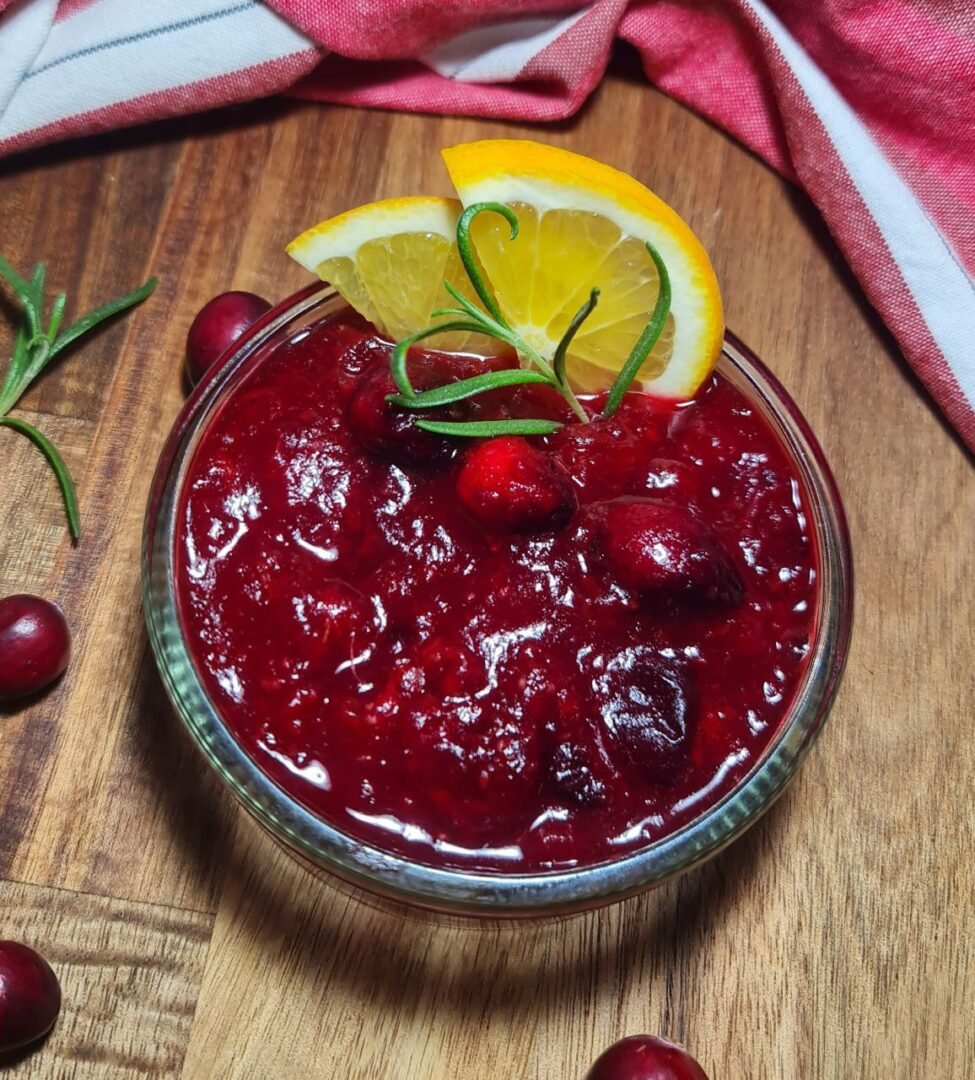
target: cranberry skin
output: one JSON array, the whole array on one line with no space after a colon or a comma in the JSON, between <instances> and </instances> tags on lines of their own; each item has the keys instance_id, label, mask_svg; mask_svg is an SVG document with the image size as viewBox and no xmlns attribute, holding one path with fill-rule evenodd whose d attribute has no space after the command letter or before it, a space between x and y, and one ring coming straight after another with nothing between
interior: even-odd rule
<instances>
[{"instance_id":1,"label":"cranberry skin","mask_svg":"<svg viewBox=\"0 0 975 1080\"><path fill-rule=\"evenodd\" d=\"M483 442L469 451L457 479L457 495L464 507L483 524L503 530L527 533L555 530L565 525L577 508L577 499L568 474L557 459L517 436L503 436Z\"/></svg>"},{"instance_id":2,"label":"cranberry skin","mask_svg":"<svg viewBox=\"0 0 975 1080\"><path fill-rule=\"evenodd\" d=\"M5 1054L25 1047L39 1040L53 1027L61 1007L61 990L56 976L46 960L31 948L17 942L0 940L0 1054Z\"/></svg>"},{"instance_id":3,"label":"cranberry skin","mask_svg":"<svg viewBox=\"0 0 975 1080\"><path fill-rule=\"evenodd\" d=\"M644 1035L639 1035L626 1038L612 1045L596 1060L584 1080L709 1080L701 1067L681 1046L659 1037Z\"/></svg>"},{"instance_id":4,"label":"cranberry skin","mask_svg":"<svg viewBox=\"0 0 975 1080\"><path fill-rule=\"evenodd\" d=\"M597 807L606 804L608 780L604 763L595 747L580 741L563 740L556 745L549 766L549 784L562 800L573 806L586 807Z\"/></svg>"},{"instance_id":5,"label":"cranberry skin","mask_svg":"<svg viewBox=\"0 0 975 1080\"><path fill-rule=\"evenodd\" d=\"M740 602L744 591L741 578L712 529L684 508L646 499L620 499L603 505L602 543L605 556L617 579L625 587L644 593L658 594L706 603L731 606Z\"/></svg>"},{"instance_id":6,"label":"cranberry skin","mask_svg":"<svg viewBox=\"0 0 975 1080\"><path fill-rule=\"evenodd\" d=\"M19 698L39 691L57 679L66 669L70 655L70 632L62 610L56 604L37 596L19 594L0 599L0 700Z\"/></svg>"},{"instance_id":7,"label":"cranberry skin","mask_svg":"<svg viewBox=\"0 0 975 1080\"><path fill-rule=\"evenodd\" d=\"M693 686L683 670L662 660L651 647L631 646L614 655L593 682L601 718L611 740L619 749L626 760L644 776L656 782L670 783L686 762L697 723L696 697Z\"/></svg>"},{"instance_id":8,"label":"cranberry skin","mask_svg":"<svg viewBox=\"0 0 975 1080\"><path fill-rule=\"evenodd\" d=\"M364 448L374 454L401 464L428 465L444 459L451 451L451 443L445 438L416 427L416 420L422 418L418 412L405 409L388 401L387 395L399 393L387 363L381 361L373 366L364 376L349 402L347 417L350 430ZM423 369L418 377L413 377L416 389L426 389ZM442 418L438 411L427 410L425 414L428 419Z\"/></svg>"},{"instance_id":9,"label":"cranberry skin","mask_svg":"<svg viewBox=\"0 0 975 1080\"><path fill-rule=\"evenodd\" d=\"M188 332L186 353L188 374L192 384L198 382L209 368L263 315L271 308L271 304L263 298L253 293L241 291L230 291L214 297L198 312Z\"/></svg>"}]
</instances>

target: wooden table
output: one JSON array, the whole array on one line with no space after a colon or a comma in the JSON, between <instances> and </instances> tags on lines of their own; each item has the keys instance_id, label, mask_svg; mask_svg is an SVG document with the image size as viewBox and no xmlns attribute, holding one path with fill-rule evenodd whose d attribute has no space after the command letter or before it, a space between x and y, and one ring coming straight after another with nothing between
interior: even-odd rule
<instances>
[{"instance_id":1,"label":"wooden table","mask_svg":"<svg viewBox=\"0 0 975 1080\"><path fill-rule=\"evenodd\" d=\"M970 1077L975 1066L975 783L975 543L975 477L971 461L928 402L864 300L808 201L723 135L627 73L617 70L575 122L538 128L273 102L108 137L0 163L0 250L23 271L42 256L78 311L157 273L160 289L141 310L99 334L24 399L24 414L57 440L79 480L85 532L76 550L67 541L57 490L38 453L20 436L0 430L0 594L32 590L62 601L76 634L68 677L36 705L0 715L0 935L37 945L58 969L66 1001L56 1033L38 1053L11 1066L15 1077L320 1077L332 1080L577 1080L600 1047L629 1032L661 1032L689 1044L716 1080ZM234 286L281 298L305 280L280 249L302 227L355 204L393 194L448 191L437 148L463 139L526 134L586 152L643 178L690 221L712 254L725 292L728 323L774 367L818 431L846 498L856 553L857 611L852 658L831 720L796 783L764 821L717 860L654 894L566 922L507 930L445 928L379 913L315 882L262 836L205 769L170 711L146 644L137 578L140 529L153 464L182 400L179 365L188 322L208 296Z\"/></svg>"}]
</instances>

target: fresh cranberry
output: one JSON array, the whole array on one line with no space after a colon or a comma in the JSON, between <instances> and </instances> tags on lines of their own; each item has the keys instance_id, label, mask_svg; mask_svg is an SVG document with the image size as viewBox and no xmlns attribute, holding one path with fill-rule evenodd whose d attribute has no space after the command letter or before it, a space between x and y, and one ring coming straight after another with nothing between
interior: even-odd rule
<instances>
[{"instance_id":1,"label":"fresh cranberry","mask_svg":"<svg viewBox=\"0 0 975 1080\"><path fill-rule=\"evenodd\" d=\"M568 474L557 459L517 436L502 436L480 444L469 451L457 479L457 494L464 507L484 524L506 530L527 533L556 529L566 524L576 509L577 499Z\"/></svg>"},{"instance_id":2,"label":"fresh cranberry","mask_svg":"<svg viewBox=\"0 0 975 1080\"><path fill-rule=\"evenodd\" d=\"M709 1080L702 1068L681 1046L659 1037L644 1035L639 1035L626 1038L612 1045L596 1060L584 1080Z\"/></svg>"},{"instance_id":3,"label":"fresh cranberry","mask_svg":"<svg viewBox=\"0 0 975 1080\"><path fill-rule=\"evenodd\" d=\"M349 402L347 417L350 429L363 447L373 453L400 463L419 465L430 464L444 458L451 452L451 443L446 438L427 432L415 425L422 416L433 419L433 412L420 413L402 408L388 401L387 396L398 392L387 363L379 362L367 371ZM417 389L426 389L422 371L412 379Z\"/></svg>"},{"instance_id":4,"label":"fresh cranberry","mask_svg":"<svg viewBox=\"0 0 975 1080\"><path fill-rule=\"evenodd\" d=\"M59 1013L61 1002L61 992L57 978L46 960L31 948L13 941L0 941L0 1054L6 1054L27 1046L43 1037L52 1027Z\"/></svg>"},{"instance_id":5,"label":"fresh cranberry","mask_svg":"<svg viewBox=\"0 0 975 1080\"><path fill-rule=\"evenodd\" d=\"M70 632L62 610L55 604L37 596L19 594L0 599L0 700L23 697L43 689L65 671L70 655Z\"/></svg>"},{"instance_id":6,"label":"fresh cranberry","mask_svg":"<svg viewBox=\"0 0 975 1080\"><path fill-rule=\"evenodd\" d=\"M636 591L726 605L736 605L742 598L743 586L739 575L713 530L684 508L653 500L624 498L604 504L593 510L602 523L602 546L607 560L620 584Z\"/></svg>"},{"instance_id":7,"label":"fresh cranberry","mask_svg":"<svg viewBox=\"0 0 975 1080\"><path fill-rule=\"evenodd\" d=\"M201 308L191 325L187 338L187 369L191 382L195 384L203 375L244 333L252 325L271 308L271 304L263 298L253 293L241 291L231 291L216 296Z\"/></svg>"},{"instance_id":8,"label":"fresh cranberry","mask_svg":"<svg viewBox=\"0 0 975 1080\"><path fill-rule=\"evenodd\" d=\"M609 660L601 673L592 682L602 721L612 740L635 768L652 781L669 782L686 761L696 726L697 713L692 686L684 671L665 661L652 648L637 645L624 649Z\"/></svg>"}]
</instances>

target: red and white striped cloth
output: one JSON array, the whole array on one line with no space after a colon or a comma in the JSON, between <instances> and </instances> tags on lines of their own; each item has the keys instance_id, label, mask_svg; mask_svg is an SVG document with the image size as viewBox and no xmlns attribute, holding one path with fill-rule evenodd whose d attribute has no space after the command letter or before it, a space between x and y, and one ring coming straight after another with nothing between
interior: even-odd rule
<instances>
[{"instance_id":1,"label":"red and white striped cloth","mask_svg":"<svg viewBox=\"0 0 975 1080\"><path fill-rule=\"evenodd\" d=\"M285 91L308 98L354 105L544 121L570 116L599 82L616 36L635 45L651 82L720 125L805 189L817 205L867 294L898 340L908 360L969 447L975 449L975 6L959 0L637 0L443 0L172 0L162 5L119 0L0 0L0 155L43 143Z\"/></svg>"}]
</instances>

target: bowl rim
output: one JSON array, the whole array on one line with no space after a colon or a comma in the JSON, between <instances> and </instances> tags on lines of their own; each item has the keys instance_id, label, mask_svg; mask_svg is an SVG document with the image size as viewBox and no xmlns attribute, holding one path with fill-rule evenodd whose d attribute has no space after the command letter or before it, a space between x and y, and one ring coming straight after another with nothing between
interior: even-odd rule
<instances>
[{"instance_id":1,"label":"bowl rim","mask_svg":"<svg viewBox=\"0 0 975 1080\"><path fill-rule=\"evenodd\" d=\"M236 798L278 841L308 862L380 897L446 913L507 918L569 913L616 901L659 884L716 854L758 819L783 791L810 749L832 705L847 658L852 627L853 589L850 539L840 494L822 451L805 418L778 381L735 336L727 332L718 368L766 414L802 479L820 559L819 606L815 637L803 677L780 729L757 762L735 787L676 831L622 858L580 868L515 874L434 867L366 844L309 811L270 779L235 740L204 687L181 631L173 571L176 513L188 465L212 411L261 358L261 350L289 337L303 324L339 311L346 303L330 286L317 282L283 300L253 325L206 374L183 406L159 458L146 511L142 550L143 604L150 641L167 693L196 746Z\"/></svg>"}]
</instances>

